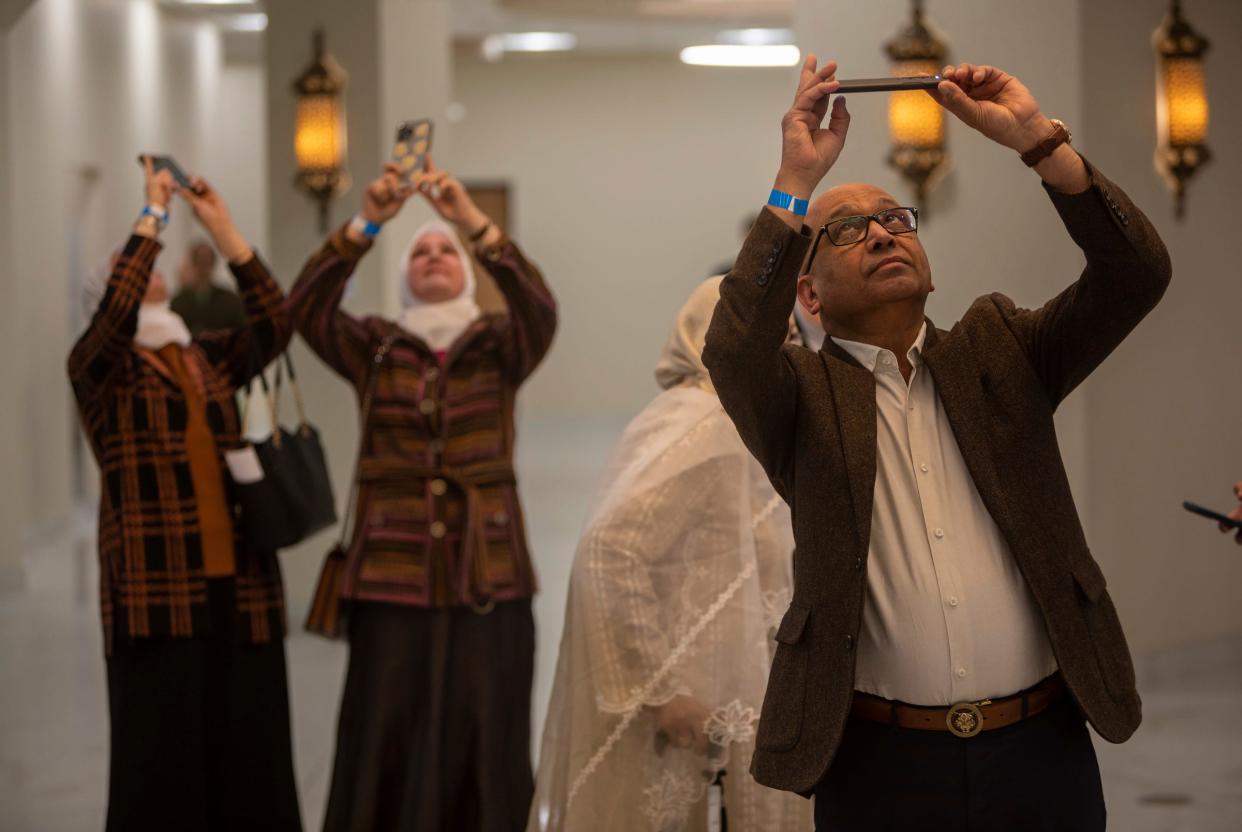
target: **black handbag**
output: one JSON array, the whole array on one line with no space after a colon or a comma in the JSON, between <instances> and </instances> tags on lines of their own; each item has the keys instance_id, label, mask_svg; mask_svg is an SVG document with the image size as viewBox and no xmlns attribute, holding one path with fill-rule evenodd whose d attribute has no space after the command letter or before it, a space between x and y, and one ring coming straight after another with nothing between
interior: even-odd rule
<instances>
[{"instance_id":1,"label":"black handbag","mask_svg":"<svg viewBox=\"0 0 1242 832\"><path fill-rule=\"evenodd\" d=\"M287 430L279 424L279 400L282 384L282 366L278 358L274 383L271 387L263 373L257 374L271 415L272 433L268 439L251 445L262 473L261 479L235 484L237 498L241 508L241 532L244 539L258 550L273 550L292 546L336 522L335 499L319 432L307 420L291 357L285 352L282 363L287 370L297 409L298 422L294 431ZM241 417L243 433L247 423L252 395L248 387Z\"/></svg>"}]
</instances>

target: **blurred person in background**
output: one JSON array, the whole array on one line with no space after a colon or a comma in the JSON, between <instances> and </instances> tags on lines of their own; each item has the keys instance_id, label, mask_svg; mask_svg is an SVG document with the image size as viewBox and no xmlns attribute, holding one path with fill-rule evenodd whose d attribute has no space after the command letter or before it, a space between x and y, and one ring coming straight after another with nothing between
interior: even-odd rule
<instances>
[{"instance_id":1,"label":"blurred person in background","mask_svg":"<svg viewBox=\"0 0 1242 832\"><path fill-rule=\"evenodd\" d=\"M642 830L669 832L709 829L718 811L708 794L720 787L729 829L735 832L800 832L812 828L809 802L757 784L747 771L780 616L790 601L793 542L789 510L748 451L721 405L701 360L704 336L719 294L720 276L700 283L679 313L655 371L661 391L626 428L613 454L574 558L561 646L545 726L528 832L628 832Z\"/></svg>"},{"instance_id":2,"label":"blurred person in background","mask_svg":"<svg viewBox=\"0 0 1242 832\"><path fill-rule=\"evenodd\" d=\"M284 647L285 621L281 575L275 552L251 550L238 534L223 454L242 445L235 392L284 348L292 331L278 284L235 227L222 198L202 179L192 180L193 189L176 189L168 171L155 172L146 160L145 205L126 243L87 281L83 302L90 322L69 355L68 372L84 428L100 470L98 553L111 734L107 827L110 832L141 830L301 830L294 776ZM193 338L182 320L169 309L167 286L153 267L173 193L184 199L228 263L241 288L247 317L242 327Z\"/></svg>"},{"instance_id":3,"label":"blurred person in background","mask_svg":"<svg viewBox=\"0 0 1242 832\"><path fill-rule=\"evenodd\" d=\"M556 304L538 271L506 233L478 208L457 179L428 165L411 187L391 164L364 192L361 212L309 259L289 296L297 327L316 354L350 384L364 414L354 507L357 519L348 550L326 561L307 628L328 635L347 634L351 656L339 713L335 760L325 822L325 830L521 830L533 791L529 728L535 640L531 601L536 585L513 468L516 393L548 351L557 323ZM439 216L419 229L407 245L397 274L404 311L396 320L354 317L340 308L347 282L382 227L417 189ZM506 312L485 315L475 303L473 267L458 235L467 238L504 296Z\"/></svg>"},{"instance_id":4,"label":"blurred person in background","mask_svg":"<svg viewBox=\"0 0 1242 832\"><path fill-rule=\"evenodd\" d=\"M185 259L179 273L179 289L171 303L172 310L184 320L192 335L196 336L205 330L237 328L245 324L246 314L241 298L234 292L216 283L214 279L217 256L213 247L204 241L196 241L188 247Z\"/></svg>"}]
</instances>

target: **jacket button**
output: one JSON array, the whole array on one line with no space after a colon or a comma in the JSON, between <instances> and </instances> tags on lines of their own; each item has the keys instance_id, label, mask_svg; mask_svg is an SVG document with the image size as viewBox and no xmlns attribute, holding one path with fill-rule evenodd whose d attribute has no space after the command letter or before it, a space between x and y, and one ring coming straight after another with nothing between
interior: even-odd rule
<instances>
[{"instance_id":1,"label":"jacket button","mask_svg":"<svg viewBox=\"0 0 1242 832\"><path fill-rule=\"evenodd\" d=\"M447 491L447 484L445 480L437 478L431 481L430 486L431 493L436 496L443 496Z\"/></svg>"},{"instance_id":2,"label":"jacket button","mask_svg":"<svg viewBox=\"0 0 1242 832\"><path fill-rule=\"evenodd\" d=\"M441 539L445 536L447 529L445 524L440 521L435 521L430 526L430 534L433 539Z\"/></svg>"},{"instance_id":3,"label":"jacket button","mask_svg":"<svg viewBox=\"0 0 1242 832\"><path fill-rule=\"evenodd\" d=\"M856 558L855 567L856 571L861 571L863 567L863 561L861 557Z\"/></svg>"},{"instance_id":4,"label":"jacket button","mask_svg":"<svg viewBox=\"0 0 1242 832\"><path fill-rule=\"evenodd\" d=\"M851 635L847 635L845 639L845 649L847 652L852 651L854 644L854 637Z\"/></svg>"},{"instance_id":5,"label":"jacket button","mask_svg":"<svg viewBox=\"0 0 1242 832\"><path fill-rule=\"evenodd\" d=\"M762 287L768 285L770 278L766 272L761 274L757 280L757 284Z\"/></svg>"},{"instance_id":6,"label":"jacket button","mask_svg":"<svg viewBox=\"0 0 1242 832\"><path fill-rule=\"evenodd\" d=\"M436 412L437 406L436 402L431 399L422 399L419 404L419 409L422 414L426 415L430 415Z\"/></svg>"}]
</instances>

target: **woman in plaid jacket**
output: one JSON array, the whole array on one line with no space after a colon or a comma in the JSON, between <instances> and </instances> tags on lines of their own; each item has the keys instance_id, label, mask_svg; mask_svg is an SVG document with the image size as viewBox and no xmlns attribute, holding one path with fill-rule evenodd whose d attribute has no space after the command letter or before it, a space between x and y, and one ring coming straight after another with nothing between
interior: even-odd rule
<instances>
[{"instance_id":1,"label":"woman in plaid jacket","mask_svg":"<svg viewBox=\"0 0 1242 832\"><path fill-rule=\"evenodd\" d=\"M200 179L189 189L176 189L167 170L154 174L147 161L146 206L126 242L86 300L94 314L68 359L68 374L101 477L98 539L101 601L111 724L108 830L297 830L301 828L293 771L285 663L283 591L275 552L254 552L238 537L222 454L242 445L235 395L261 367L285 348L291 331L278 284L237 231L220 196ZM173 192L184 198L229 263L246 305L246 324L238 329L205 333L194 339L168 307L168 289L152 267L161 247L158 239Z\"/></svg>"},{"instance_id":2,"label":"woman in plaid jacket","mask_svg":"<svg viewBox=\"0 0 1242 832\"><path fill-rule=\"evenodd\" d=\"M392 167L366 189L361 215L331 237L308 262L289 296L298 330L322 359L348 381L365 405L355 530L344 562L326 567L308 626L334 635L338 605L348 601L350 662L340 709L335 764L325 822L325 830L522 830L533 789L528 736L535 633L530 600L536 588L513 471L514 405L518 389L546 354L556 327L556 305L539 272L476 205L458 181L442 171L417 174L418 189L441 217L417 231L404 254L399 275L405 310L396 321L373 317L358 319L339 309L347 282L383 221L395 216L414 189ZM471 260L457 238L467 237L506 300L507 314L485 314L475 305Z\"/></svg>"}]
</instances>

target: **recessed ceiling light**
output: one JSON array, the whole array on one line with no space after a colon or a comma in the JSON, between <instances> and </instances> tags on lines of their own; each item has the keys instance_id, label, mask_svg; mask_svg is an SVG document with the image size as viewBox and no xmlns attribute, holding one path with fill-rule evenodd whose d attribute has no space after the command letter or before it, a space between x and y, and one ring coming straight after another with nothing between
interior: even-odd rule
<instances>
[{"instance_id":1,"label":"recessed ceiling light","mask_svg":"<svg viewBox=\"0 0 1242 832\"><path fill-rule=\"evenodd\" d=\"M717 42L724 44L747 45L779 45L790 44L794 42L794 35L792 30L781 28L748 28L721 31L717 36Z\"/></svg>"},{"instance_id":2,"label":"recessed ceiling light","mask_svg":"<svg viewBox=\"0 0 1242 832\"><path fill-rule=\"evenodd\" d=\"M506 33L485 37L481 46L484 57L490 60L498 60L506 52L539 52L566 51L574 49L577 44L576 34L565 32L556 32L538 31L534 32Z\"/></svg>"},{"instance_id":3,"label":"recessed ceiling light","mask_svg":"<svg viewBox=\"0 0 1242 832\"><path fill-rule=\"evenodd\" d=\"M680 59L684 64L703 66L756 67L784 67L797 65L801 58L799 49L794 44L766 45L711 44L686 47L680 52Z\"/></svg>"},{"instance_id":4,"label":"recessed ceiling light","mask_svg":"<svg viewBox=\"0 0 1242 832\"><path fill-rule=\"evenodd\" d=\"M262 13L256 13L254 14L240 14L232 16L229 20L228 26L232 31L247 32L261 32L266 30L268 23L268 18L266 14Z\"/></svg>"}]
</instances>

